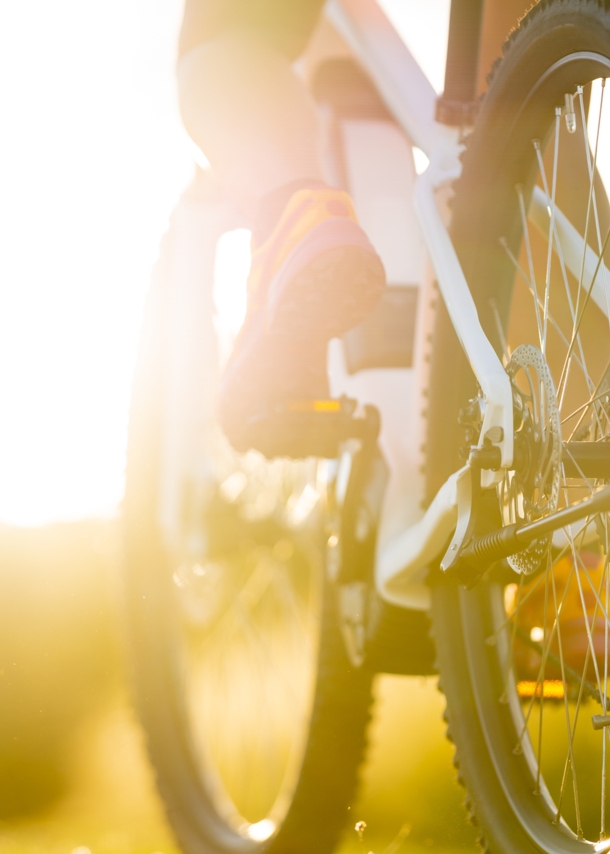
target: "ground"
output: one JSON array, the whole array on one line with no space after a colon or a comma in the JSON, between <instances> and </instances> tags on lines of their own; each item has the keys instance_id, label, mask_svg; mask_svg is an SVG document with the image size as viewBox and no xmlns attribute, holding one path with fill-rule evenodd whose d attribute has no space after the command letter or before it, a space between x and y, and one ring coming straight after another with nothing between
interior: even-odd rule
<instances>
[{"instance_id":1,"label":"ground","mask_svg":"<svg viewBox=\"0 0 610 854\"><path fill-rule=\"evenodd\" d=\"M119 528L116 522L95 520L30 530L0 529L0 808L4 818L0 825L0 854L179 854L154 786L153 775L146 756L143 736L131 706L120 642ZM463 794L454 781L451 746L445 741L442 714L444 700L437 690L435 680L386 676L376 679L377 711L371 733L371 748L359 800L351 806L345 839L338 854L393 854L398 843L404 853L476 851L472 829L467 826L460 806ZM362 841L353 828L357 821L367 822Z\"/></svg>"}]
</instances>

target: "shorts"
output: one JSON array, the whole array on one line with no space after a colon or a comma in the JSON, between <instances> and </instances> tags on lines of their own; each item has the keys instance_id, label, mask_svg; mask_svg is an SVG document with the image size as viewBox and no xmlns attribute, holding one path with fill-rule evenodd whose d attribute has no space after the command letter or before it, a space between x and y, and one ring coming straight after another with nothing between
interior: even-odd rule
<instances>
[{"instance_id":1,"label":"shorts","mask_svg":"<svg viewBox=\"0 0 610 854\"><path fill-rule=\"evenodd\" d=\"M231 31L251 31L293 61L302 54L315 27L319 15L324 5L324 0L185 0L184 12L179 47L179 56L199 45L217 38Z\"/></svg>"}]
</instances>

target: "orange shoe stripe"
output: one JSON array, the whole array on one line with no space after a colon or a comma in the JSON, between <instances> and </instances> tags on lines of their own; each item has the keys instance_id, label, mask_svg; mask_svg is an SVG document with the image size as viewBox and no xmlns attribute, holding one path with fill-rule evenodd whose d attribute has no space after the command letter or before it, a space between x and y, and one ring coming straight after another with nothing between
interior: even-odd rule
<instances>
[{"instance_id":1,"label":"orange shoe stripe","mask_svg":"<svg viewBox=\"0 0 610 854\"><path fill-rule=\"evenodd\" d=\"M262 289L270 280L293 249L313 227L329 219L334 219L338 216L327 209L326 203L330 201L339 201L345 205L347 210L347 218L358 222L352 200L346 192L323 188L323 189L298 191L290 201L282 218L274 231L267 241L254 251L248 286L249 293L264 296Z\"/></svg>"}]
</instances>

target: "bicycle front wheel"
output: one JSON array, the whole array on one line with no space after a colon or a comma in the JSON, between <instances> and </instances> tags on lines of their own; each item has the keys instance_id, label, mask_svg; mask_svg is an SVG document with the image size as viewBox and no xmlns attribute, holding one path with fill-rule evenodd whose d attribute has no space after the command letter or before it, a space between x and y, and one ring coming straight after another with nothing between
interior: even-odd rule
<instances>
[{"instance_id":1,"label":"bicycle front wheel","mask_svg":"<svg viewBox=\"0 0 610 854\"><path fill-rule=\"evenodd\" d=\"M225 449L230 465L224 488L202 498L202 474L211 452L193 404L202 387L189 387L188 406L181 410L172 382L172 282L162 282L150 293L132 402L124 514L127 624L136 699L158 785L172 828L187 854L230 854L331 852L337 842L355 791L369 717L372 674L350 667L337 623L331 587L326 579L320 530L302 525L313 492L301 464L279 461L272 466L258 458L239 462ZM202 334L196 323L192 334L180 327L176 345L187 349L186 365L196 364ZM186 444L175 437L194 435L193 456L171 479L172 459ZM251 499L236 497L241 488Z\"/></svg>"},{"instance_id":2,"label":"bicycle front wheel","mask_svg":"<svg viewBox=\"0 0 610 854\"><path fill-rule=\"evenodd\" d=\"M610 76L610 12L595 0L563 0L535 5L511 37L493 76L465 153L453 209L453 237L486 333L503 359L514 390L516 467L498 485L498 506L505 522L541 518L585 497L609 479L605 450L610 448L610 274L600 260L608 245L610 214L600 172L604 165L604 80ZM433 590L433 622L442 687L446 695L449 730L471 814L481 827L484 846L494 852L576 852L589 850L609 835L608 678L610 670L610 615L609 522L606 513L560 531L490 571L472 592L441 579ZM482 414L476 388L445 313L439 316L431 388L429 459L438 464L430 479L430 488L458 466L458 447L476 435ZM457 427L459 407L469 435Z\"/></svg>"}]
</instances>

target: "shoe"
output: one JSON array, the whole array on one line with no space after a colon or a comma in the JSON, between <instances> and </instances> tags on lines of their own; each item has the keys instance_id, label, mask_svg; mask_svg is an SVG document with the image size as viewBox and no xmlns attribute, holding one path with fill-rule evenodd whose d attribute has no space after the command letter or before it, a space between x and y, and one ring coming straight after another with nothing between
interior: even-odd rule
<instances>
[{"instance_id":1,"label":"shoe","mask_svg":"<svg viewBox=\"0 0 610 854\"><path fill-rule=\"evenodd\" d=\"M248 303L246 317L220 382L219 397L219 422L227 437L236 450L243 452L256 447L257 441L249 427L266 412L272 412L293 402L328 398L327 345L331 338L340 336L364 320L379 300L385 287L385 272L381 261L357 220L351 198L345 192L325 187L295 191L270 237L259 247L253 246L252 264L248 282ZM273 455L273 438L266 436L266 456Z\"/></svg>"}]
</instances>

